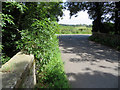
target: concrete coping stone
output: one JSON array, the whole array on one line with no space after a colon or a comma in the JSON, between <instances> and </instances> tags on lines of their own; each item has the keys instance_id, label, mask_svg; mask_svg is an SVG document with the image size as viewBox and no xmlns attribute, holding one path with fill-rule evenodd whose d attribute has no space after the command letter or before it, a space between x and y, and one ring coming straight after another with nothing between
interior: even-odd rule
<instances>
[{"instance_id":1,"label":"concrete coping stone","mask_svg":"<svg viewBox=\"0 0 120 90\"><path fill-rule=\"evenodd\" d=\"M0 74L2 74L2 88L14 88L18 87L20 83L22 78L23 78L24 73L26 73L26 70L32 67L32 66L34 62L34 56L32 55L28 55L21 53L23 52L19 52L14 56L7 62L3 65L2 66L0 69Z\"/></svg>"}]
</instances>

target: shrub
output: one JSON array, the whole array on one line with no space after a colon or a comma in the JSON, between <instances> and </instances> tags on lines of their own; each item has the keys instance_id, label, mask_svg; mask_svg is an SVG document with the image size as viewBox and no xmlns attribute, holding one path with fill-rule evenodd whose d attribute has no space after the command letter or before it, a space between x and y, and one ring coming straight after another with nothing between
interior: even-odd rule
<instances>
[{"instance_id":1,"label":"shrub","mask_svg":"<svg viewBox=\"0 0 120 90\"><path fill-rule=\"evenodd\" d=\"M36 61L37 80L37 83L36 88L47 87L57 87L61 88L68 87L68 85L65 73L64 72L63 66L62 62L60 58L60 54L58 46L58 40L56 35L55 34L58 29L57 24L54 22L52 22L47 19L39 21L40 20L35 20L35 21L31 26L29 30L22 30L21 33L21 39L18 43L18 48L22 50L24 53L29 54L34 54Z\"/></svg>"},{"instance_id":2,"label":"shrub","mask_svg":"<svg viewBox=\"0 0 120 90\"><path fill-rule=\"evenodd\" d=\"M100 38L100 35L93 35L89 37L89 40L94 41L98 43L102 43L101 44L109 46L114 48L118 50L120 50L120 42L117 37L111 36L113 35L109 36L110 35L103 37L102 35Z\"/></svg>"},{"instance_id":3,"label":"shrub","mask_svg":"<svg viewBox=\"0 0 120 90\"><path fill-rule=\"evenodd\" d=\"M114 28L114 24L112 23L108 23L107 22L103 23L103 25L104 29L103 27L104 31L103 29L104 32L102 33L107 33L114 34L115 29Z\"/></svg>"}]
</instances>

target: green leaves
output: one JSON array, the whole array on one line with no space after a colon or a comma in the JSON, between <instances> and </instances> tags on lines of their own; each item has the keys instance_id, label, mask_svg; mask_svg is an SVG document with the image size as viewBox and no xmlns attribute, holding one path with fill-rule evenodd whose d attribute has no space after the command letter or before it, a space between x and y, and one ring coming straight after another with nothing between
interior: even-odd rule
<instances>
[{"instance_id":1,"label":"green leaves","mask_svg":"<svg viewBox=\"0 0 120 90\"><path fill-rule=\"evenodd\" d=\"M61 59L60 51L59 50L58 45L54 47L56 47L56 49L53 53L52 51L53 55L53 57L51 57L49 62L46 64L45 63L41 69L41 72L37 71L40 73L37 74L38 82L36 86L36 88L47 88L45 87L50 88L69 88L68 82L66 76L64 72L63 63ZM41 87L40 83L41 85L41 83L45 85L42 87Z\"/></svg>"},{"instance_id":2,"label":"green leaves","mask_svg":"<svg viewBox=\"0 0 120 90\"><path fill-rule=\"evenodd\" d=\"M23 30L21 32L21 40L19 40L18 48L20 48L21 50L21 48L26 51L27 51L28 55L32 50L32 53L37 57L34 57L38 60L40 59L40 55L41 56L48 53L51 53L54 48L53 46L55 46L54 39L55 41L55 32L57 29L58 28L54 26L57 25L53 22L50 22L46 17L45 20L38 21L40 20L35 19L35 22L31 25L31 29ZM38 52L42 54L35 53ZM24 48L23 46L24 44ZM49 58L49 54L48 55ZM39 55L36 55L37 54Z\"/></svg>"},{"instance_id":3,"label":"green leaves","mask_svg":"<svg viewBox=\"0 0 120 90\"><path fill-rule=\"evenodd\" d=\"M4 7L9 8L9 13L12 9L13 11L13 7L14 8L18 9L21 13L25 13L23 12L26 11L28 9L24 4L20 2L14 2L16 1L12 2L4 2L4 3L8 4ZM4 10L4 9L3 8L3 10Z\"/></svg>"},{"instance_id":4,"label":"green leaves","mask_svg":"<svg viewBox=\"0 0 120 90\"><path fill-rule=\"evenodd\" d=\"M0 14L1 19L0 26L4 27L2 26L6 27L6 22L5 24L6 20L9 24L14 24L13 19L14 18L10 15L1 13Z\"/></svg>"},{"instance_id":5,"label":"green leaves","mask_svg":"<svg viewBox=\"0 0 120 90\"><path fill-rule=\"evenodd\" d=\"M38 84L44 84L46 85L42 87L57 87L55 88L62 87L69 87L67 83L67 80L64 72L63 65L63 64L60 58L60 52L58 47L58 43L57 36L55 34L57 29L57 23L50 21L46 18L44 20L38 21L40 20L35 20L35 22L31 25L30 29L24 30L21 31L21 39L18 44L18 48L22 49L25 53L30 54L30 53L34 55L36 60L36 64L37 76L38 83L37 83L36 87L39 88L42 86ZM63 84L64 83L66 84Z\"/></svg>"},{"instance_id":6,"label":"green leaves","mask_svg":"<svg viewBox=\"0 0 120 90\"><path fill-rule=\"evenodd\" d=\"M63 82L65 79L64 75L60 73L64 72L61 63L57 61L60 60L59 55L57 54L61 53L58 51L58 41L56 36L55 35L56 31L58 30L58 26L56 22L55 22L59 15L62 16L62 7L59 2L44 3L42 2L24 2L24 4L19 2L5 2L3 3L2 12L5 14L0 14L3 18L2 21L3 21L0 25L4 26L3 27L2 34L3 32L3 42L4 46L3 51L4 49L5 55L2 57L4 58L2 62L6 61L8 60L6 55L8 55L12 52L13 55L11 56L12 57L14 55L20 50L27 54L33 54L35 58L36 62L37 80L39 82L43 84L45 83L46 85L46 87L51 87L56 86L54 87L59 87L59 83L62 82L61 85L63 84ZM59 75L64 77L61 77L61 81L59 81L60 77L58 80ZM56 81L58 83L55 85ZM56 77L54 80L53 77ZM13 54L13 50L15 53ZM46 82L49 81L49 83ZM53 11L54 9L54 13ZM17 45L17 49L16 47ZM59 73L58 71L59 69ZM60 87L63 87L64 85L63 86Z\"/></svg>"},{"instance_id":7,"label":"green leaves","mask_svg":"<svg viewBox=\"0 0 120 90\"><path fill-rule=\"evenodd\" d=\"M89 40L94 41L98 43L102 43L101 44L109 46L114 48L118 50L120 50L120 42L117 36L108 34L105 35L107 36L103 35L102 36L101 38L99 34L96 35L93 35L89 37Z\"/></svg>"}]
</instances>

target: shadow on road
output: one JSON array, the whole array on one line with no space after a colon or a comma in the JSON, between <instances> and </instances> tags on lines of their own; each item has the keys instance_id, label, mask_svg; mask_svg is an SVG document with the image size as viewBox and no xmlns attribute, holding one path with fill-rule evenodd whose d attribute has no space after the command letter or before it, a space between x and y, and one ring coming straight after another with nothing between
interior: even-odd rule
<instances>
[{"instance_id":1,"label":"shadow on road","mask_svg":"<svg viewBox=\"0 0 120 90\"><path fill-rule=\"evenodd\" d=\"M65 63L67 78L68 76L69 81L73 88L110 88L118 88L118 60L120 56L120 54L119 52L115 50L100 44L98 44L94 42L88 40L88 37L91 35L60 35L62 36L58 36L59 40L59 44L61 52L63 56L61 56L65 59L63 60L66 64Z\"/></svg>"},{"instance_id":2,"label":"shadow on road","mask_svg":"<svg viewBox=\"0 0 120 90\"><path fill-rule=\"evenodd\" d=\"M94 88L92 87L97 88L117 88L118 86L118 84L116 84L116 81L118 81L118 77L117 79L116 76L111 74L98 72L99 71L93 71L93 73L89 73L89 72L83 74L79 73L78 74L74 73L67 73L68 78L71 79L70 82L70 83L72 86L72 88L77 88L81 87L82 88L87 88L85 87L90 88ZM109 82L113 81L112 82L112 83Z\"/></svg>"},{"instance_id":3,"label":"shadow on road","mask_svg":"<svg viewBox=\"0 0 120 90\"><path fill-rule=\"evenodd\" d=\"M82 59L77 59L73 58L72 57L70 61L72 62L76 62L89 60L96 61L96 59L105 60L109 62L118 62L118 57L120 57L120 53L119 52L108 47L104 46L100 44L95 43L91 41L88 41L88 39L89 35L63 35L59 36L60 47L62 47L65 49L61 51L64 53L73 53L77 55L82 56ZM92 58L93 56L95 59L95 60ZM85 56L87 55L87 57L83 57Z\"/></svg>"}]
</instances>

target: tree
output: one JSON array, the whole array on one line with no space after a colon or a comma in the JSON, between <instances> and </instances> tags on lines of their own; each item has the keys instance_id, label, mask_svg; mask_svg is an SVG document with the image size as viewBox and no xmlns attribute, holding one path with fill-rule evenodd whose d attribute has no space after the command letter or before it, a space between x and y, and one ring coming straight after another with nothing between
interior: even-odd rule
<instances>
[{"instance_id":1,"label":"tree","mask_svg":"<svg viewBox=\"0 0 120 90\"><path fill-rule=\"evenodd\" d=\"M119 17L120 13L120 1L118 2L110 2L105 4L104 9L105 7L104 11L105 15L104 14L104 20L105 18L106 22L110 22L110 21L114 22L114 28L113 26L115 34L120 34L119 27L120 29L120 15ZM107 14L110 16L108 17L105 16Z\"/></svg>"},{"instance_id":2,"label":"tree","mask_svg":"<svg viewBox=\"0 0 120 90\"><path fill-rule=\"evenodd\" d=\"M119 21L120 23L119 19L120 21L118 14L120 11L120 4L119 4L120 2L70 2L66 3L67 8L70 12L70 16L71 16L77 13L82 10L87 10L90 18L91 19L95 20L93 22L93 27L92 31L95 32L99 32L97 31L104 33L109 33L110 31L111 30L107 30L106 27L108 27L104 25L106 25L105 22L114 21L115 23L115 30L114 30L116 33L117 35L119 31L119 25L120 27ZM106 15L109 14L109 17L104 16Z\"/></svg>"},{"instance_id":3,"label":"tree","mask_svg":"<svg viewBox=\"0 0 120 90\"><path fill-rule=\"evenodd\" d=\"M94 32L101 31L102 31L102 23L100 22L102 22L103 8L102 8L104 4L105 3L99 2L91 2L93 3L89 2L70 2L65 5L69 8L67 8L70 12L70 16L71 16L77 13L82 10L85 11L83 10L88 10L88 12L90 19L91 19L95 20L93 22L93 32L96 31Z\"/></svg>"},{"instance_id":4,"label":"tree","mask_svg":"<svg viewBox=\"0 0 120 90\"><path fill-rule=\"evenodd\" d=\"M115 34L120 34L120 0L119 2L115 2Z\"/></svg>"},{"instance_id":5,"label":"tree","mask_svg":"<svg viewBox=\"0 0 120 90\"><path fill-rule=\"evenodd\" d=\"M56 2L39 2L41 3L35 2L23 2L25 3L21 2L3 2L2 5L2 13L5 15L10 16L11 20L8 21L13 21L14 24L10 24L6 19L5 21L6 25L4 27L3 25L2 38L3 39L2 42L3 47L4 45L3 49L3 53L7 54L6 55L11 57L16 54L19 50L16 48L17 46L16 42L21 39L21 36L20 31L28 29L30 29L30 26L34 23L36 19L39 20L45 20L43 19L47 18L51 21L55 21L58 20L58 16L62 16L63 12L62 14L62 7L63 9L62 5L59 5L62 3ZM3 19L5 19L4 16ZM53 11L54 9L54 13Z\"/></svg>"},{"instance_id":6,"label":"tree","mask_svg":"<svg viewBox=\"0 0 120 90\"><path fill-rule=\"evenodd\" d=\"M6 14L6 17L3 17L4 22L5 24L2 28L2 42L3 48L2 52L6 54L7 56L12 57L17 51L16 46L16 42L19 38L20 40L21 34L20 36L19 29L21 28L20 24L21 26L20 22L21 16L24 12L25 11L25 7L22 3L12 2L3 2L2 5L2 12L5 16ZM10 17L10 20L4 18L7 18ZM14 23L9 23L12 21Z\"/></svg>"}]
</instances>

